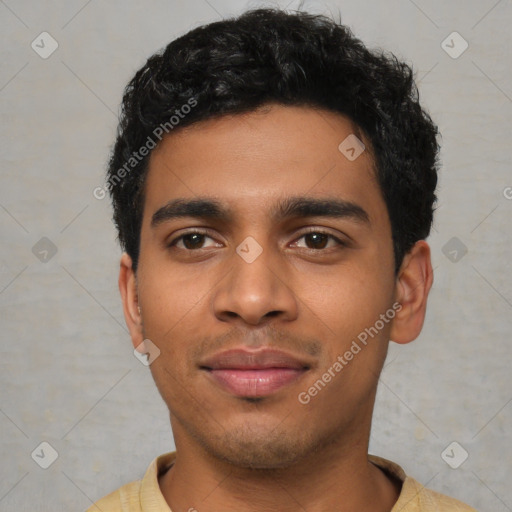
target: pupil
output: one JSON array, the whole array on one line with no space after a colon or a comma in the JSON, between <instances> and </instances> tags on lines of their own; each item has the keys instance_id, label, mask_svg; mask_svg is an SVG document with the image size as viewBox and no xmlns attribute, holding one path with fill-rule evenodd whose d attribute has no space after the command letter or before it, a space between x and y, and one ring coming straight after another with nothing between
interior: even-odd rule
<instances>
[{"instance_id":1,"label":"pupil","mask_svg":"<svg viewBox=\"0 0 512 512\"><path fill-rule=\"evenodd\" d=\"M316 245L315 249L319 248L323 248L325 247L325 243L327 239L327 235L320 233L312 233L307 235L313 240L313 245ZM318 247L318 244L322 245L320 246L322 247Z\"/></svg>"},{"instance_id":2,"label":"pupil","mask_svg":"<svg viewBox=\"0 0 512 512\"><path fill-rule=\"evenodd\" d=\"M201 234L193 233L185 236L183 239L184 244L187 249L191 249L196 248L201 245L203 235ZM190 244L191 239L194 240Z\"/></svg>"}]
</instances>

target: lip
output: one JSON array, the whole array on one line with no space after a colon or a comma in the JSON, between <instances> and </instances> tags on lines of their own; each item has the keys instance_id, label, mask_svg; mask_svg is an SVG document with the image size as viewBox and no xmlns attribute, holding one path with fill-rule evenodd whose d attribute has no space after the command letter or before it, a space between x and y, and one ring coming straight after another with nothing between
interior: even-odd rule
<instances>
[{"instance_id":1,"label":"lip","mask_svg":"<svg viewBox=\"0 0 512 512\"><path fill-rule=\"evenodd\" d=\"M209 376L226 391L238 397L263 397L271 394L300 378L311 367L308 363L288 353L274 349L260 349L256 351L252 351L245 349L233 349L219 353L207 359L201 363L200 368L206 371Z\"/></svg>"}]
</instances>

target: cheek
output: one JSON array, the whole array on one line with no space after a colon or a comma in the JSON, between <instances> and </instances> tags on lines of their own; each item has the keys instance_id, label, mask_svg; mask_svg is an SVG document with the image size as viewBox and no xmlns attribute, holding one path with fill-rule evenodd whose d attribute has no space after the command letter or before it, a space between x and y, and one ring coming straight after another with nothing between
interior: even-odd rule
<instances>
[{"instance_id":1,"label":"cheek","mask_svg":"<svg viewBox=\"0 0 512 512\"><path fill-rule=\"evenodd\" d=\"M374 381L373 374L378 374L386 355L391 324L390 317L386 318L387 322L381 321L381 315L386 313L391 306L392 294L392 280L384 273L370 267L360 268L354 266L345 272L340 271L327 280L317 280L315 286L304 286L302 299L307 306L303 312L311 319L307 329L317 329L316 335L323 341L324 350L319 373L326 371L342 356L343 370L335 374L343 377L334 380L339 383L332 387L333 392L338 386L345 387L349 381L358 387L364 395L366 385Z\"/></svg>"},{"instance_id":2,"label":"cheek","mask_svg":"<svg viewBox=\"0 0 512 512\"><path fill-rule=\"evenodd\" d=\"M166 395L180 389L183 382L195 377L194 356L193 349L197 344L197 340L208 333L208 324L210 312L207 301L211 299L211 291L218 280L213 272L206 271L198 265L195 270L191 264L185 273L182 269L173 268L167 263L158 265L156 261L143 261L140 266L140 273L138 286L143 322L144 336L154 342L160 350L160 356L150 367L160 392Z\"/></svg>"},{"instance_id":3,"label":"cheek","mask_svg":"<svg viewBox=\"0 0 512 512\"><path fill-rule=\"evenodd\" d=\"M305 312L313 315L319 321L324 321L326 329L330 329L336 334L350 331L352 327L364 327L369 322L373 323L388 308L392 290L392 286L389 278L381 276L375 269L351 267L322 276L318 275L312 282L311 276L301 278L297 283L298 297L306 304Z\"/></svg>"},{"instance_id":4,"label":"cheek","mask_svg":"<svg viewBox=\"0 0 512 512\"><path fill-rule=\"evenodd\" d=\"M204 306L204 301L211 286L208 280L208 273L203 271L198 273L174 269L169 265L154 265L150 263L142 265L138 284L139 299L143 310L143 319L148 335L152 335L157 339L166 339L173 336L173 331L183 332L186 327L190 325L190 318L194 316L197 310Z\"/></svg>"},{"instance_id":5,"label":"cheek","mask_svg":"<svg viewBox=\"0 0 512 512\"><path fill-rule=\"evenodd\" d=\"M358 273L352 267L351 272L336 274L337 284L324 282L323 286L310 287L304 301L307 305L305 312L311 319L307 329L318 328L316 334L323 343L323 353L317 370L303 390L316 392L318 379L327 379L329 383L325 391L315 396L314 407L330 409L337 404L344 404L343 409L349 410L364 403L376 385L387 351L392 315L386 316L387 322L381 321L381 316L391 309L391 293L389 285L379 274L368 269L364 272ZM346 414L342 410L338 409L340 415Z\"/></svg>"},{"instance_id":6,"label":"cheek","mask_svg":"<svg viewBox=\"0 0 512 512\"><path fill-rule=\"evenodd\" d=\"M187 375L190 371L189 358L187 354L188 347L194 340L194 325L197 333L197 325L194 316L199 306L197 303L199 299L196 287L188 285L176 279L171 275L153 272L151 278L141 280L139 295L142 306L143 331L144 337L151 340L160 350L159 356L150 366L151 373L159 391L166 403L181 403L183 396L183 383L188 379Z\"/></svg>"}]
</instances>

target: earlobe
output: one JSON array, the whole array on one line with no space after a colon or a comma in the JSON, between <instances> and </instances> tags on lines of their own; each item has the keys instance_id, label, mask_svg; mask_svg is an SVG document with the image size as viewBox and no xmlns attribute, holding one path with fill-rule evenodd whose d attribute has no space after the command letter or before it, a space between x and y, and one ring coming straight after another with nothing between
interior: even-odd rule
<instances>
[{"instance_id":1,"label":"earlobe","mask_svg":"<svg viewBox=\"0 0 512 512\"><path fill-rule=\"evenodd\" d=\"M131 336L134 347L137 347L143 341L142 322L141 312L138 297L136 277L133 267L132 260L128 254L124 253L121 258L120 263L120 268L118 284L123 304L123 309L125 320Z\"/></svg>"},{"instance_id":2,"label":"earlobe","mask_svg":"<svg viewBox=\"0 0 512 512\"><path fill-rule=\"evenodd\" d=\"M401 304L401 309L396 313L390 335L392 341L403 344L411 342L418 337L423 326L426 310L428 295L432 285L433 279L429 245L423 240L417 242L404 258L397 277L395 293L396 301Z\"/></svg>"}]
</instances>

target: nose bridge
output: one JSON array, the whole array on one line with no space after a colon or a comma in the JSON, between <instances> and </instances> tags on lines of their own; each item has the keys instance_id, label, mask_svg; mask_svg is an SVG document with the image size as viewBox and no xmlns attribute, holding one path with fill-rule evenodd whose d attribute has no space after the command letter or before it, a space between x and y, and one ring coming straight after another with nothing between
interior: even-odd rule
<instances>
[{"instance_id":1,"label":"nose bridge","mask_svg":"<svg viewBox=\"0 0 512 512\"><path fill-rule=\"evenodd\" d=\"M231 256L228 264L232 269L221 283L213 299L213 305L216 316L220 318L233 317L241 317L246 323L256 324L260 323L264 317L270 313L274 316L278 313L290 320L296 315L297 309L292 290L286 281L286 276L279 264L279 258L273 253L274 249L267 237L258 234L258 240L252 236L248 236L236 247Z\"/></svg>"},{"instance_id":2,"label":"nose bridge","mask_svg":"<svg viewBox=\"0 0 512 512\"><path fill-rule=\"evenodd\" d=\"M233 268L232 279L237 282L234 284L243 290L248 286L248 291L255 295L270 294L275 286L276 270L272 269L272 249L269 242L263 239L262 246L253 236L248 236L237 247L232 262Z\"/></svg>"}]
</instances>

